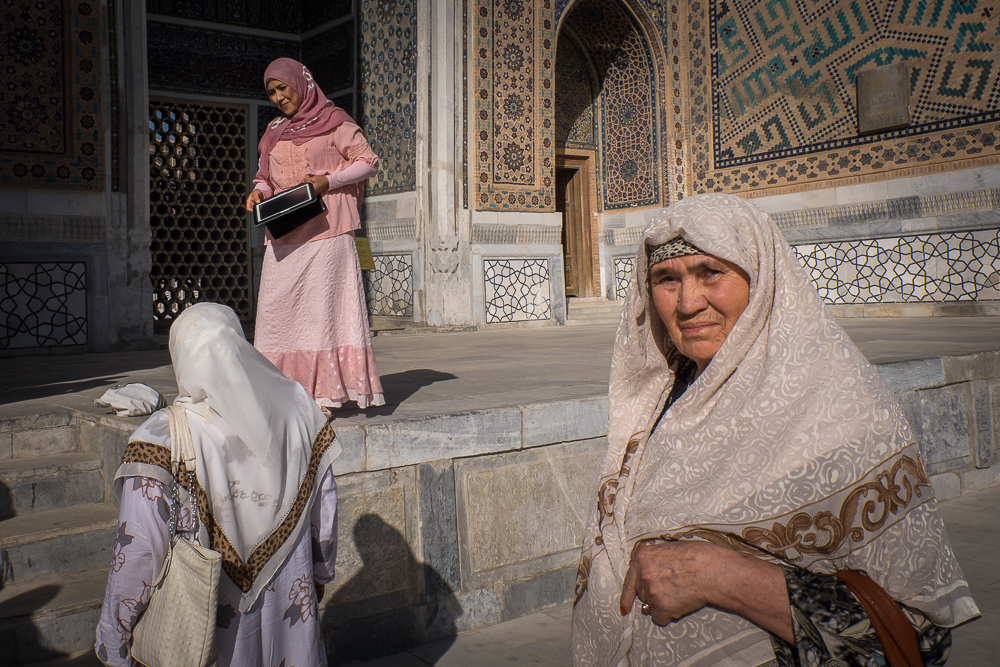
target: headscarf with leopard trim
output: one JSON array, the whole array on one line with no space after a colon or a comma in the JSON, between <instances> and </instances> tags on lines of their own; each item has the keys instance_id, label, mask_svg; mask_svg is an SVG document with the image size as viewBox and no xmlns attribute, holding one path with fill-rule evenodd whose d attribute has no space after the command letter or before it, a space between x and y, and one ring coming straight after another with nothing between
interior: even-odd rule
<instances>
[{"instance_id":1,"label":"headscarf with leopard trim","mask_svg":"<svg viewBox=\"0 0 1000 667\"><path fill-rule=\"evenodd\" d=\"M318 437L327 420L302 386L284 376L246 340L235 312L220 304L202 303L187 308L175 321L170 331L170 350L179 391L175 405L186 408L197 457L196 470L197 484L204 490L211 516L203 518L205 543L223 553L225 570L242 594L240 611L246 611L278 570L305 527L321 478L341 449L328 428L328 438ZM126 460L115 475L117 493L126 477L138 475L155 478L168 485L172 482L171 474L150 460ZM130 443L146 442L170 448L166 414L155 412L130 438ZM141 450L129 444L133 453Z\"/></svg>"}]
</instances>

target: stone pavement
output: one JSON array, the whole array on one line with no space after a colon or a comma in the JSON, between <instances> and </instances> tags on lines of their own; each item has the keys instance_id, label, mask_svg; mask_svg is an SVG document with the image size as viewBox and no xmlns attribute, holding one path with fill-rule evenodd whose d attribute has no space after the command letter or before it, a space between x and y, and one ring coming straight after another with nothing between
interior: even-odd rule
<instances>
[{"instance_id":1,"label":"stone pavement","mask_svg":"<svg viewBox=\"0 0 1000 667\"><path fill-rule=\"evenodd\" d=\"M388 406L363 413L343 411L336 416L350 423L458 413L476 410L606 394L615 329L615 325L587 325L583 326L498 329L454 333L378 335L372 340ZM0 418L68 408L97 413L92 401L113 384L138 381L156 387L170 402L177 392L167 349L97 354L0 357ZM1000 317L944 318L857 318L841 320L846 330L872 364L967 354L1000 348Z\"/></svg>"},{"instance_id":2,"label":"stone pavement","mask_svg":"<svg viewBox=\"0 0 1000 667\"><path fill-rule=\"evenodd\" d=\"M1000 533L1000 486L942 502L941 508L953 547L982 613L981 618L953 631L953 648L946 667L983 667L1000 664ZM394 655L367 661L352 663L352 667L468 667L529 667L570 667L570 628L571 606L567 604L547 609L524 617L428 644Z\"/></svg>"}]
</instances>

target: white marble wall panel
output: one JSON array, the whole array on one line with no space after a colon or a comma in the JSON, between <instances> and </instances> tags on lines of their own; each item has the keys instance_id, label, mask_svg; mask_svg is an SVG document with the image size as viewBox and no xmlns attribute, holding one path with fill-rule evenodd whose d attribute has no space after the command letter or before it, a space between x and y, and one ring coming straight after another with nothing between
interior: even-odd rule
<instances>
[{"instance_id":1,"label":"white marble wall panel","mask_svg":"<svg viewBox=\"0 0 1000 667\"><path fill-rule=\"evenodd\" d=\"M632 279L635 268L635 259L632 255L625 257L618 257L614 259L614 274L615 298L619 300L624 299L627 292L628 286Z\"/></svg>"},{"instance_id":2,"label":"white marble wall panel","mask_svg":"<svg viewBox=\"0 0 1000 667\"><path fill-rule=\"evenodd\" d=\"M0 349L5 349L81 345L88 343L87 284L86 264L82 262L36 262L28 263L4 262L0 265Z\"/></svg>"},{"instance_id":3,"label":"white marble wall panel","mask_svg":"<svg viewBox=\"0 0 1000 667\"><path fill-rule=\"evenodd\" d=\"M974 301L1000 300L1000 230L988 229L960 233L866 239L829 243L804 244L793 247L825 302L833 304Z\"/></svg>"},{"instance_id":4,"label":"white marble wall panel","mask_svg":"<svg viewBox=\"0 0 1000 667\"><path fill-rule=\"evenodd\" d=\"M548 320L552 317L550 293L549 259L512 258L510 259L484 259L485 309L486 323L503 323L527 321Z\"/></svg>"}]
</instances>

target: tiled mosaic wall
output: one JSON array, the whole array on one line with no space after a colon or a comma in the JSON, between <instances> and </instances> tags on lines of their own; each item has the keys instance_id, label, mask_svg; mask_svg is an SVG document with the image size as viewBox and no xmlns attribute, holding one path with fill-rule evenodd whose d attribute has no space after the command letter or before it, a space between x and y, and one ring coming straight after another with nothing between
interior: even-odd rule
<instances>
[{"instance_id":1,"label":"tiled mosaic wall","mask_svg":"<svg viewBox=\"0 0 1000 667\"><path fill-rule=\"evenodd\" d=\"M149 86L151 90L196 93L233 98L266 100L262 78L268 63L279 57L289 57L299 59L301 55L299 42L217 30L170 24L150 20L147 24L147 51Z\"/></svg>"},{"instance_id":2,"label":"tiled mosaic wall","mask_svg":"<svg viewBox=\"0 0 1000 667\"><path fill-rule=\"evenodd\" d=\"M357 68L354 53L356 46L351 2L347 0L324 1L302 0L287 2L252 0L221 0L212 3L147 0L147 49L149 85L153 91L172 91L265 101L262 77L267 65L277 57L290 57L306 63L323 91L331 96L341 90L354 88ZM288 39L239 32L241 27L258 28L288 33ZM334 26L305 40L300 39L299 34L333 20ZM174 24L170 18L192 19L201 23L197 26ZM346 100L348 112L354 113L353 95Z\"/></svg>"},{"instance_id":3,"label":"tiled mosaic wall","mask_svg":"<svg viewBox=\"0 0 1000 667\"><path fill-rule=\"evenodd\" d=\"M0 50L4 70L3 85L0 89L0 187L57 187L61 189L102 190L105 186L104 128L102 107L101 56L104 29L101 3L94 1L46 0L6 0L2 11L3 41Z\"/></svg>"},{"instance_id":4,"label":"tiled mosaic wall","mask_svg":"<svg viewBox=\"0 0 1000 667\"><path fill-rule=\"evenodd\" d=\"M416 0L359 0L360 66L359 97L360 107L360 122L374 151L380 158L379 174L367 182L367 194L372 195L411 191L415 188L416 118L416 67L417 15Z\"/></svg>"},{"instance_id":5,"label":"tiled mosaic wall","mask_svg":"<svg viewBox=\"0 0 1000 667\"><path fill-rule=\"evenodd\" d=\"M654 43L648 44L648 52L654 63L655 90L658 97L659 146L657 159L663 189L661 194L665 204L684 196L686 184L685 126L688 120L681 98L681 64L684 57L680 47L682 24L682 3L659 0L609 0L599 5L620 11L624 7L633 22L638 22L642 33ZM584 4L584 0L556 0L556 20L563 24L576 9Z\"/></svg>"},{"instance_id":6,"label":"tiled mosaic wall","mask_svg":"<svg viewBox=\"0 0 1000 667\"><path fill-rule=\"evenodd\" d=\"M959 233L926 235L802 245L793 248L805 266L820 294L828 304L973 301L1000 300L1000 231L994 229Z\"/></svg>"},{"instance_id":7,"label":"tiled mosaic wall","mask_svg":"<svg viewBox=\"0 0 1000 667\"><path fill-rule=\"evenodd\" d=\"M88 340L86 264L79 262L45 263L20 263L0 262L0 349L44 347L86 344Z\"/></svg>"},{"instance_id":8,"label":"tiled mosaic wall","mask_svg":"<svg viewBox=\"0 0 1000 667\"><path fill-rule=\"evenodd\" d=\"M486 323L503 323L551 319L549 266L547 259L499 259L497 260L484 260L485 302Z\"/></svg>"},{"instance_id":9,"label":"tiled mosaic wall","mask_svg":"<svg viewBox=\"0 0 1000 667\"><path fill-rule=\"evenodd\" d=\"M369 315L413 318L413 263L411 254L385 254L383 255L373 255L375 269L363 273Z\"/></svg>"},{"instance_id":10,"label":"tiled mosaic wall","mask_svg":"<svg viewBox=\"0 0 1000 667\"><path fill-rule=\"evenodd\" d=\"M475 78L469 89L475 100L475 157L471 171L475 183L474 206L479 209L552 210L554 203L553 173L554 155L553 62L556 33L553 0L470 0L470 11L474 12L475 28L468 47L475 52Z\"/></svg>"},{"instance_id":11,"label":"tiled mosaic wall","mask_svg":"<svg viewBox=\"0 0 1000 667\"><path fill-rule=\"evenodd\" d=\"M801 189L835 179L911 175L1000 160L1000 89L997 72L1000 67L1000 10L985 0L857 3L852 0L804 0L800 2L761 4L746 0L690 0L685 27L692 50L689 54L684 92L692 114L686 125L692 158L692 190L745 193L753 189L764 194ZM911 125L906 129L857 138L855 79L858 70L901 61L911 69Z\"/></svg>"},{"instance_id":12,"label":"tiled mosaic wall","mask_svg":"<svg viewBox=\"0 0 1000 667\"><path fill-rule=\"evenodd\" d=\"M301 61L309 67L316 81L327 96L332 100L337 91L352 89L355 84L356 75L355 52L357 48L354 23L347 21L302 42ZM353 116L353 99L345 105L335 99L335 102Z\"/></svg>"},{"instance_id":13,"label":"tiled mosaic wall","mask_svg":"<svg viewBox=\"0 0 1000 667\"><path fill-rule=\"evenodd\" d=\"M298 34L350 13L352 0L146 0L147 13L238 27L243 27Z\"/></svg>"}]
</instances>

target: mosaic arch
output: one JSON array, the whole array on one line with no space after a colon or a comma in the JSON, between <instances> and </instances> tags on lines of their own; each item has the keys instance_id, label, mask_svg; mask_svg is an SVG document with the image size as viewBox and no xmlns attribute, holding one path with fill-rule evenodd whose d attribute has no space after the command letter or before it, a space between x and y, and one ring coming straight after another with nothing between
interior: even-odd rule
<instances>
[{"instance_id":1,"label":"mosaic arch","mask_svg":"<svg viewBox=\"0 0 1000 667\"><path fill-rule=\"evenodd\" d=\"M626 7L648 41L648 46L655 66L656 80L655 89L658 101L657 118L659 145L657 158L662 182L662 205L683 198L687 185L687 157L685 139L686 112L681 102L682 73L681 68L682 52L681 41L687 33L681 19L683 14L681 2L664 2L660 0L618 0ZM583 0L558 0L556 7L557 20L560 26L564 25L569 15Z\"/></svg>"},{"instance_id":2,"label":"mosaic arch","mask_svg":"<svg viewBox=\"0 0 1000 667\"><path fill-rule=\"evenodd\" d=\"M557 46L556 73L555 122L556 126L555 137L557 146L597 150L597 100L599 93L596 77L582 47L571 35L571 30L560 30Z\"/></svg>"},{"instance_id":3,"label":"mosaic arch","mask_svg":"<svg viewBox=\"0 0 1000 667\"><path fill-rule=\"evenodd\" d=\"M603 185L603 208L608 209L656 205L660 203L661 179L660 173L657 110L657 86L654 61L649 43L633 16L622 2L601 0L581 0L572 7L560 28L579 43L596 75L599 88L599 132L601 181Z\"/></svg>"},{"instance_id":4,"label":"mosaic arch","mask_svg":"<svg viewBox=\"0 0 1000 667\"><path fill-rule=\"evenodd\" d=\"M1000 161L1000 11L992 0L877 0L866 3L856 0L688 0L684 25L689 51L683 98L688 119L686 141L691 155L693 192L732 192L751 196L927 173ZM911 125L904 130L857 137L855 77L861 69L905 61L911 73Z\"/></svg>"}]
</instances>

